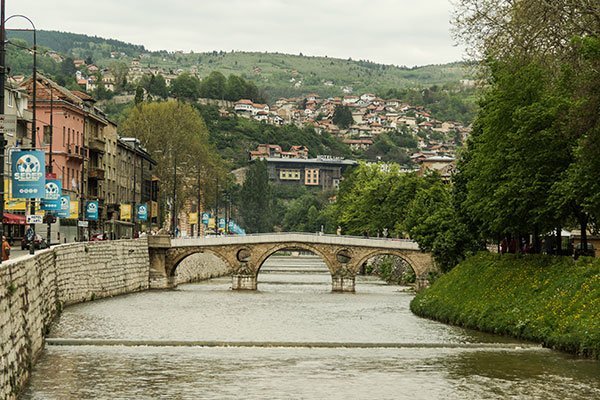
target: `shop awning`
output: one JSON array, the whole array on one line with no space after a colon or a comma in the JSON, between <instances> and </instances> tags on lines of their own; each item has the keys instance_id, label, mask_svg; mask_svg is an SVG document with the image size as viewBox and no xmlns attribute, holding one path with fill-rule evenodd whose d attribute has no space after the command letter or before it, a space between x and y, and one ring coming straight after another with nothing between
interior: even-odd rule
<instances>
[{"instance_id":1,"label":"shop awning","mask_svg":"<svg viewBox=\"0 0 600 400\"><path fill-rule=\"evenodd\" d=\"M20 225L26 225L26 216L17 214L7 213L5 212L3 215L3 224Z\"/></svg>"}]
</instances>

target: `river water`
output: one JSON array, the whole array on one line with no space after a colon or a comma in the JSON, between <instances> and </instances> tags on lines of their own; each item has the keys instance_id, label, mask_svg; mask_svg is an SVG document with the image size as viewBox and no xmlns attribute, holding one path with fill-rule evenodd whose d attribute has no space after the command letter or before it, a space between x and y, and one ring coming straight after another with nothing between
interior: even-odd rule
<instances>
[{"instance_id":1,"label":"river water","mask_svg":"<svg viewBox=\"0 0 600 400\"><path fill-rule=\"evenodd\" d=\"M449 326L416 317L408 309L413 295L407 288L391 286L371 277L358 278L355 295L330 293L331 280L326 268L316 257L271 257L259 273L259 292L232 292L230 278L220 278L197 284L180 285L177 290L144 292L67 307L52 329L49 342L36 366L22 399L455 399L600 399L600 363L576 358L526 343Z\"/></svg>"}]
</instances>

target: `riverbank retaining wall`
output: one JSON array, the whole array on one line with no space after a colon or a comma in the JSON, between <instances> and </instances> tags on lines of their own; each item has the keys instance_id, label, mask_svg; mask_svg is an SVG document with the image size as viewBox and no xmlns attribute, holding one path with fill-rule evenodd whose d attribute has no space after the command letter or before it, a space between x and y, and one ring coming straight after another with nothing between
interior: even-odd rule
<instances>
[{"instance_id":1,"label":"riverbank retaining wall","mask_svg":"<svg viewBox=\"0 0 600 400\"><path fill-rule=\"evenodd\" d=\"M27 380L36 358L44 345L44 339L53 320L66 305L149 289L149 264L148 247L145 239L137 240L99 242L69 244L41 251L34 255L4 262L0 267L0 399L16 399Z\"/></svg>"}]
</instances>

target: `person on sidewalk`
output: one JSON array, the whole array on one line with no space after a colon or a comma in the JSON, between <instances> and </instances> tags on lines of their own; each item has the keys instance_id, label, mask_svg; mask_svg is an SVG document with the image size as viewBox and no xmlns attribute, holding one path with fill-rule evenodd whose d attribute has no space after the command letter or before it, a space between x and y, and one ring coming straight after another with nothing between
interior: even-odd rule
<instances>
[{"instance_id":1,"label":"person on sidewalk","mask_svg":"<svg viewBox=\"0 0 600 400\"><path fill-rule=\"evenodd\" d=\"M10 251L11 247L6 238L6 236L2 236L2 261L5 261L9 259L10 255Z\"/></svg>"}]
</instances>

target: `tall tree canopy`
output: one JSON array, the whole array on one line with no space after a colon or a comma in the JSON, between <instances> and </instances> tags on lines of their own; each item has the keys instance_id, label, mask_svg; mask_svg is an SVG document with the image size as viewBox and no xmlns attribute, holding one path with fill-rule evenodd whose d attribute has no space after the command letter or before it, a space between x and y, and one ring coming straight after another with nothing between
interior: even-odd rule
<instances>
[{"instance_id":1,"label":"tall tree canopy","mask_svg":"<svg viewBox=\"0 0 600 400\"><path fill-rule=\"evenodd\" d=\"M144 102L133 108L126 119L120 127L125 135L138 138L157 162L156 174L159 178L163 188L162 193L171 199L174 188L177 194L179 210L185 198L196 197L195 183L199 181L199 176L214 193L215 179L207 179L206 175L213 174L222 174L221 181L226 181L224 164L208 141L208 132L205 124L197 111L189 105L181 102Z\"/></svg>"}]
</instances>

